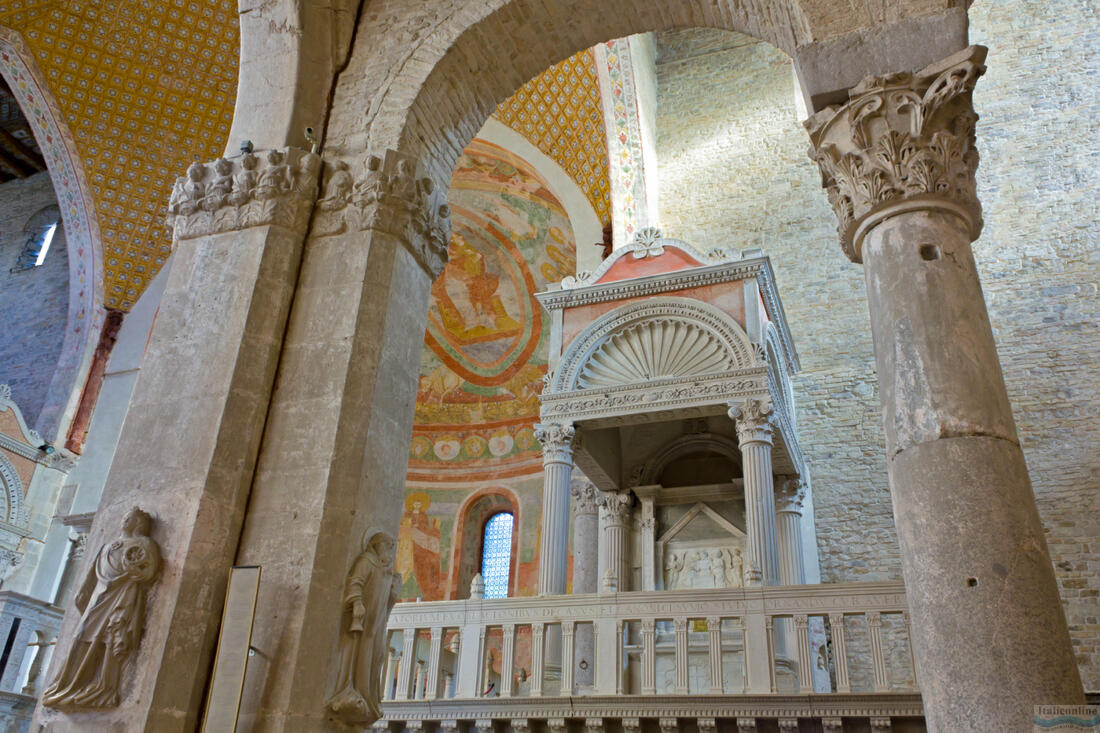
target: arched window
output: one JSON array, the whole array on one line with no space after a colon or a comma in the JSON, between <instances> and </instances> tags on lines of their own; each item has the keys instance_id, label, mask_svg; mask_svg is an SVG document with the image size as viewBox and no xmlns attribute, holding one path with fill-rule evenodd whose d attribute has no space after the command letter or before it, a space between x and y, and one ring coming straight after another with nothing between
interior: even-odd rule
<instances>
[{"instance_id":1,"label":"arched window","mask_svg":"<svg viewBox=\"0 0 1100 733\"><path fill-rule=\"evenodd\" d=\"M41 210L29 219L24 228L24 246L16 265L13 271L30 269L42 265L60 226L60 213L57 207L51 206Z\"/></svg>"},{"instance_id":2,"label":"arched window","mask_svg":"<svg viewBox=\"0 0 1100 733\"><path fill-rule=\"evenodd\" d=\"M485 585L484 598L504 598L508 597L512 549L513 515L508 512L501 512L491 516L486 523L483 532L481 572Z\"/></svg>"}]
</instances>

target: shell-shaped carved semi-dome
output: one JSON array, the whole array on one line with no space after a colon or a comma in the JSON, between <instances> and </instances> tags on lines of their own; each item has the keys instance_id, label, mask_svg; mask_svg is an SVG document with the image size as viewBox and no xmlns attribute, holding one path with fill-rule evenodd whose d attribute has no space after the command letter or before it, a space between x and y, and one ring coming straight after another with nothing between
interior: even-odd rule
<instances>
[{"instance_id":1,"label":"shell-shaped carved semi-dome","mask_svg":"<svg viewBox=\"0 0 1100 733\"><path fill-rule=\"evenodd\" d=\"M729 350L714 333L693 323L670 319L654 319L638 323L613 335L592 354L579 376L577 387L586 389L636 383L655 379L685 377L728 371L736 367Z\"/></svg>"}]
</instances>

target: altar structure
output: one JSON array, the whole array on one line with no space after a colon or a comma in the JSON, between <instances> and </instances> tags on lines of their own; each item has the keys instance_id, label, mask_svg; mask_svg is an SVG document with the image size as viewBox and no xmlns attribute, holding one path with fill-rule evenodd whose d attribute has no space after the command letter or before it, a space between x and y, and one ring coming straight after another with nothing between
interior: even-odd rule
<instances>
[{"instance_id":1,"label":"altar structure","mask_svg":"<svg viewBox=\"0 0 1100 733\"><path fill-rule=\"evenodd\" d=\"M544 475L537 597L486 599L477 576L467 600L397 604L389 620L389 655L384 675L385 717L375 727L415 730L437 723L446 731L468 719L480 732L499 720L518 731L545 723L552 732L581 716L598 728L610 714L630 731L654 717L665 731L712 728L726 718L742 730L756 730L757 719L776 719L786 731L801 718L820 719L826 730L841 730L841 717L862 718L876 730L923 730L908 640L908 614L901 582L817 585L816 553L809 562L803 546L816 547L810 479L799 447L791 377L800 366L769 260L760 249L702 251L647 227L590 273L568 278L537 296L550 318L550 360L536 433L543 450Z\"/></svg>"}]
</instances>

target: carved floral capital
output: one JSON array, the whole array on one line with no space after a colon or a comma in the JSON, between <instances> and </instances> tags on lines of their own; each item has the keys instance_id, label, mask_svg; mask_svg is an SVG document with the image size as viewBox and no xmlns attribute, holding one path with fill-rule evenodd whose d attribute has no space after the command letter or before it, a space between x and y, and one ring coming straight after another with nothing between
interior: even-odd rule
<instances>
[{"instance_id":1,"label":"carved floral capital","mask_svg":"<svg viewBox=\"0 0 1100 733\"><path fill-rule=\"evenodd\" d=\"M625 523L629 515L633 502L633 495L628 491L622 491L620 492L602 492L600 505L604 510L609 521L620 523Z\"/></svg>"},{"instance_id":2,"label":"carved floral capital","mask_svg":"<svg viewBox=\"0 0 1100 733\"><path fill-rule=\"evenodd\" d=\"M570 490L576 515L595 515L598 511L600 501L599 492L592 482L586 479L575 479L571 484Z\"/></svg>"},{"instance_id":3,"label":"carved floral capital","mask_svg":"<svg viewBox=\"0 0 1100 733\"><path fill-rule=\"evenodd\" d=\"M854 262L862 262L862 238L876 223L896 213L924 209L948 210L965 219L975 239L982 227L981 208L975 191L975 174L979 160L974 134L976 120L971 97L977 79L984 73L985 47L973 46L917 73L906 72L866 78L849 92L849 103L823 109L804 123L811 139L810 156L820 167L823 185L839 222L838 231L845 254Z\"/></svg>"},{"instance_id":4,"label":"carved floral capital","mask_svg":"<svg viewBox=\"0 0 1100 733\"><path fill-rule=\"evenodd\" d=\"M756 398L748 398L738 403L731 403L728 411L729 417L735 421L739 439L742 445L753 442L765 442L771 444L774 427L773 422L774 412L770 400L763 400Z\"/></svg>"},{"instance_id":5,"label":"carved floral capital","mask_svg":"<svg viewBox=\"0 0 1100 733\"><path fill-rule=\"evenodd\" d=\"M797 476L779 477L775 485L775 506L776 512L788 512L801 514L805 497L805 482Z\"/></svg>"},{"instance_id":6,"label":"carved floral capital","mask_svg":"<svg viewBox=\"0 0 1100 733\"><path fill-rule=\"evenodd\" d=\"M177 179L168 206L166 220L176 240L186 239L262 226L276 226L304 232L313 207L321 165L320 156L297 148L290 147L257 153L249 152L230 158L221 158L209 164L194 162L188 168L185 176Z\"/></svg>"},{"instance_id":7,"label":"carved floral capital","mask_svg":"<svg viewBox=\"0 0 1100 733\"><path fill-rule=\"evenodd\" d=\"M535 437L542 446L544 463L558 462L563 463L572 463L572 449L575 432L573 425L568 423L536 423L534 427Z\"/></svg>"},{"instance_id":8,"label":"carved floral capital","mask_svg":"<svg viewBox=\"0 0 1100 733\"><path fill-rule=\"evenodd\" d=\"M317 204L312 231L313 235L322 237L357 231L374 230L385 232L401 240L433 280L441 273L447 261L450 224L450 210L444 195L429 177L415 177L415 161L390 150L384 157L368 155L363 164L363 172L355 178L347 162L339 160L326 160L322 194Z\"/></svg>"}]
</instances>

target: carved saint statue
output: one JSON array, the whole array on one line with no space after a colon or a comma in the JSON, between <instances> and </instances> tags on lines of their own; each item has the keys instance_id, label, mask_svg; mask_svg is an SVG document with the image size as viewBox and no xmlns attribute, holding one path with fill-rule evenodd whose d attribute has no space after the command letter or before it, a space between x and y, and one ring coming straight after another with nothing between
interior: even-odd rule
<instances>
[{"instance_id":1,"label":"carved saint statue","mask_svg":"<svg viewBox=\"0 0 1100 733\"><path fill-rule=\"evenodd\" d=\"M395 545L392 536L380 531L368 531L364 536L362 551L354 561L345 582L342 607L337 690L327 701L326 706L336 717L349 724L369 725L381 717L382 682L386 653L386 624L400 588L400 576L393 572Z\"/></svg>"},{"instance_id":2,"label":"carved saint statue","mask_svg":"<svg viewBox=\"0 0 1100 733\"><path fill-rule=\"evenodd\" d=\"M135 507L125 516L121 536L101 548L74 602L83 615L71 648L56 678L43 694L43 704L54 708L77 707L105 708L118 706L121 669L136 651L143 631L147 590L160 573L161 561L158 544L149 537L152 521L150 515Z\"/></svg>"}]
</instances>

